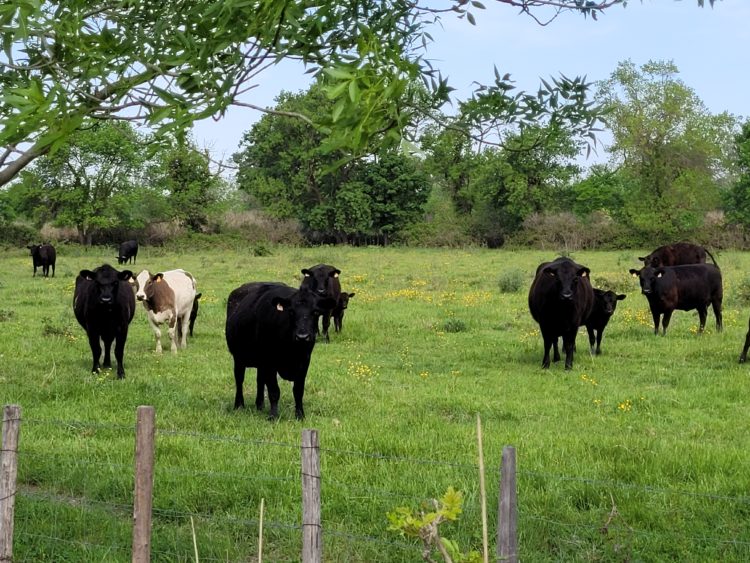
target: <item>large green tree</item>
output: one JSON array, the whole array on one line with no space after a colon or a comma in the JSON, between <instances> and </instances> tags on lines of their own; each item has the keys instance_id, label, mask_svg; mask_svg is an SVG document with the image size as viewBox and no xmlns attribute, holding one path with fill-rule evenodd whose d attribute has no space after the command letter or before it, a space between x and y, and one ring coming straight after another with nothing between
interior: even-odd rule
<instances>
[{"instance_id":1,"label":"large green tree","mask_svg":"<svg viewBox=\"0 0 750 563\"><path fill-rule=\"evenodd\" d=\"M301 61L314 72L325 72L333 83L328 95L336 101L330 113L320 120L298 115L319 127L330 145L360 154L371 143L398 144L403 129L415 116L411 86L419 78L431 87L436 105L445 101L450 89L425 56L425 47L430 41L429 29L450 12L473 22L481 2L464 0L342 0L248 0L244 1L120 0L18 0L0 5L0 185L6 184L37 157L57 148L89 119L126 119L155 128L157 137L189 126L196 119L221 115L232 104L250 105L243 97L262 81L263 71L283 58ZM511 79L498 73L493 83L476 91L473 114L477 121L533 123L539 116L554 113L573 127L590 128L594 118L584 105L586 86L582 80L561 78L560 84L529 95L512 92ZM591 17L626 0L496 0L493 5L518 8L533 18L539 9L552 9L552 15L569 9Z\"/></svg>"},{"instance_id":2,"label":"large green tree","mask_svg":"<svg viewBox=\"0 0 750 563\"><path fill-rule=\"evenodd\" d=\"M135 187L141 186L144 169L143 138L127 123L102 122L94 124L73 134L57 151L38 160L23 175L22 182L14 187L14 198L21 207L19 211L33 218L39 224L52 220L60 225L76 227L80 243L90 245L97 230L125 224Z\"/></svg>"},{"instance_id":3,"label":"large green tree","mask_svg":"<svg viewBox=\"0 0 750 563\"><path fill-rule=\"evenodd\" d=\"M736 161L738 177L731 187L726 196L727 218L732 222L740 224L746 228L750 227L750 121L746 121L742 126L741 132L735 137Z\"/></svg>"},{"instance_id":4,"label":"large green tree","mask_svg":"<svg viewBox=\"0 0 750 563\"><path fill-rule=\"evenodd\" d=\"M266 115L246 133L235 159L239 167L238 186L253 196L269 212L276 217L297 219L313 240L332 240L340 242L374 236L384 243L418 217L429 193L428 177L418 169L416 160L394 149L381 149L365 158L354 160L344 159L342 151L330 151L322 144L320 131L288 114L304 111L312 115L325 113L333 102L324 94L325 87L316 83L306 93L283 93L279 96L275 114Z\"/></svg>"},{"instance_id":5,"label":"large green tree","mask_svg":"<svg viewBox=\"0 0 750 563\"><path fill-rule=\"evenodd\" d=\"M628 179L629 190L625 193L624 212L629 226L657 241L667 241L686 236L702 224L705 213L717 208L720 202L720 183L731 163L732 141L736 126L736 118L726 112L715 115L710 113L694 91L677 78L678 70L672 62L649 62L639 67L628 61L619 64L609 79L600 84L598 97L608 111L607 119L614 141L609 149L622 174Z\"/></svg>"}]
</instances>

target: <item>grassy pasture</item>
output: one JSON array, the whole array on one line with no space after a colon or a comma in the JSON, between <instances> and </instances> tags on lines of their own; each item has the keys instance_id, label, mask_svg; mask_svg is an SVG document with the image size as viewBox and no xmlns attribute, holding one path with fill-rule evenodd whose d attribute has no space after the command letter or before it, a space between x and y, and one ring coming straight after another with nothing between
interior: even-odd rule
<instances>
[{"instance_id":1,"label":"grassy pasture","mask_svg":"<svg viewBox=\"0 0 750 563\"><path fill-rule=\"evenodd\" d=\"M157 446L152 553L154 561L193 561L191 515L202 561L255 561L259 500L266 502L265 561L299 560L301 512L298 445L302 427L320 430L325 561L420 561L420 546L387 531L386 512L398 506L418 507L422 499L440 496L451 485L465 494L464 514L443 532L466 549L481 547L475 428L476 412L483 417L491 534L494 527L501 448L509 443L518 449L520 558L527 561L747 561L750 557L750 366L737 364L750 310L738 297L749 268L750 254L727 252L717 256L724 275L724 332L717 335L712 311L704 335L697 335L697 312L675 312L666 337L654 337L646 301L627 269L638 266L640 251L578 252L572 257L591 268L593 282L626 293L604 335L602 356L590 357L585 332L580 332L574 370L564 372L562 362L541 370L542 341L526 305L527 291L537 264L554 257L554 252L356 248L279 248L269 257L254 257L246 248L178 252L143 247L134 270L182 267L195 274L203 297L194 337L183 352L157 356L142 306L136 311L125 352L126 380L116 381L113 371L91 375L89 345L71 310L76 272L115 260L113 250L61 247L55 279L34 278L27 250L4 251L0 274L0 400L23 406L15 555L17 561L127 561L130 557L134 409L143 403L156 406ZM280 421L272 423L252 408L235 413L231 359L224 340L225 298L234 287L251 280L276 280L297 286L301 268L327 262L342 269L342 289L357 292L344 319L344 331L315 348L305 396L306 422L296 422L290 383L281 382ZM519 292L500 292L501 278L520 271L524 281ZM246 404L253 406L254 371L248 370L245 385Z\"/></svg>"}]
</instances>

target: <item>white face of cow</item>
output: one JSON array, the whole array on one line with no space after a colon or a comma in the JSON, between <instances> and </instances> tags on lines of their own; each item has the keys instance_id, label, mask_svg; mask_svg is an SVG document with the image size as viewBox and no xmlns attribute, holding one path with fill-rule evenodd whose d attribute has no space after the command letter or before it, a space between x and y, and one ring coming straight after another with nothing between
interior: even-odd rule
<instances>
[{"instance_id":1,"label":"white face of cow","mask_svg":"<svg viewBox=\"0 0 750 563\"><path fill-rule=\"evenodd\" d=\"M150 272L147 270L142 270L136 277L136 299L140 301L146 301L145 287L147 282L151 276Z\"/></svg>"}]
</instances>

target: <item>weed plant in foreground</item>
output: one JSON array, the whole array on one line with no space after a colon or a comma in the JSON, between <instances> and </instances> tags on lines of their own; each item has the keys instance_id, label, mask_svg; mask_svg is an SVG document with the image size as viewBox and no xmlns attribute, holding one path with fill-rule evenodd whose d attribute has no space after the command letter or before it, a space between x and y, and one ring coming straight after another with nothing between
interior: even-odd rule
<instances>
[{"instance_id":1,"label":"weed plant in foreground","mask_svg":"<svg viewBox=\"0 0 750 563\"><path fill-rule=\"evenodd\" d=\"M710 313L705 335L696 335L697 313L676 311L666 337L653 335L651 316L636 281L626 274L644 251L578 252L572 258L590 268L593 286L607 285L629 296L618 306L604 336L601 356L591 357L584 331L580 331L574 369L567 373L560 362L542 371L542 341L526 305L528 288L537 265L556 256L542 251L351 248L269 248L270 252L219 250L180 252L143 246L137 264L154 272L181 267L195 275L202 298L194 336L178 354L155 355L145 312L139 304L125 350L126 379L117 382L114 372L91 373L87 338L73 317L72 298L76 272L110 262L111 248L59 247L56 278L33 278L28 250L5 250L0 271L0 400L22 406L14 557L19 561L129 561L132 515L134 421L137 405L154 405L157 422L152 556L155 561L194 561L191 516L201 561L248 561L256 555L260 501L265 500L264 560L298 561L301 547L300 440L302 428L316 428L320 434L325 561L420 561L420 542L389 532L387 514L400 506L416 508L452 487L463 494L463 512L445 531L465 552L482 548L475 431L477 412L483 420L491 531L495 528L501 447L515 445L518 459L520 559L531 561L745 561L750 559L750 438L746 430L750 409L750 366L737 364L750 313L740 289L750 268L750 255L728 252L717 257L724 277L724 333L716 334ZM342 290L355 292L343 331L316 345L307 379L304 423L295 421L291 384L281 381L280 421L272 423L252 407L235 412L232 365L224 337L226 295L247 281L278 281L298 286L302 268L327 262L341 269ZM254 395L255 370L248 370L244 391Z\"/></svg>"}]
</instances>

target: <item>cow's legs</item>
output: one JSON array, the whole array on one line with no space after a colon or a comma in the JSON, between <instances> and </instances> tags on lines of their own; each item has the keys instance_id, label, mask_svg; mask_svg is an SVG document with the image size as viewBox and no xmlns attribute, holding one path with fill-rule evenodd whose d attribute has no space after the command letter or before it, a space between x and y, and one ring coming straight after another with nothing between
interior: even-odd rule
<instances>
[{"instance_id":1,"label":"cow's legs","mask_svg":"<svg viewBox=\"0 0 750 563\"><path fill-rule=\"evenodd\" d=\"M178 348L177 343L178 334L177 327L177 320L176 316L171 316L168 320L168 335L170 339L170 349L172 353L176 353Z\"/></svg>"},{"instance_id":2,"label":"cow's legs","mask_svg":"<svg viewBox=\"0 0 750 563\"><path fill-rule=\"evenodd\" d=\"M601 344L603 333L603 329L599 329L598 331L597 329L597 339L595 355L600 355L601 353Z\"/></svg>"},{"instance_id":3,"label":"cow's legs","mask_svg":"<svg viewBox=\"0 0 750 563\"><path fill-rule=\"evenodd\" d=\"M102 338L102 340L104 351L104 356L102 366L105 369L111 369L111 348L113 340L112 336L107 338Z\"/></svg>"},{"instance_id":4,"label":"cow's legs","mask_svg":"<svg viewBox=\"0 0 750 563\"><path fill-rule=\"evenodd\" d=\"M699 316L699 331L701 334L704 330L707 318L707 306L701 306L697 308Z\"/></svg>"},{"instance_id":5,"label":"cow's legs","mask_svg":"<svg viewBox=\"0 0 750 563\"><path fill-rule=\"evenodd\" d=\"M323 313L322 318L323 335L326 342L330 342L329 335L329 330L331 319L331 312L330 311Z\"/></svg>"},{"instance_id":6,"label":"cow's legs","mask_svg":"<svg viewBox=\"0 0 750 563\"><path fill-rule=\"evenodd\" d=\"M659 330L660 318L661 314L652 310L652 315L654 323L654 334L658 336ZM666 312L663 318L667 319Z\"/></svg>"},{"instance_id":7,"label":"cow's legs","mask_svg":"<svg viewBox=\"0 0 750 563\"><path fill-rule=\"evenodd\" d=\"M590 350L592 355L593 354L595 353L595 349L596 335L594 329L590 327L587 327L588 336L590 345Z\"/></svg>"},{"instance_id":8,"label":"cow's legs","mask_svg":"<svg viewBox=\"0 0 750 563\"><path fill-rule=\"evenodd\" d=\"M236 387L236 390L234 406L235 409L242 407L244 408L243 386L245 374L245 366L236 359L234 360L234 375Z\"/></svg>"},{"instance_id":9,"label":"cow's legs","mask_svg":"<svg viewBox=\"0 0 750 563\"><path fill-rule=\"evenodd\" d=\"M99 372L100 365L101 349L100 339L98 334L95 335L93 331L88 332L88 337L93 360L92 369L92 373L96 373Z\"/></svg>"},{"instance_id":10,"label":"cow's legs","mask_svg":"<svg viewBox=\"0 0 750 563\"><path fill-rule=\"evenodd\" d=\"M553 341L553 359L552 357L553 362L558 362L561 358L559 350L558 342L558 338L556 337Z\"/></svg>"},{"instance_id":11,"label":"cow's legs","mask_svg":"<svg viewBox=\"0 0 750 563\"><path fill-rule=\"evenodd\" d=\"M125 376L124 364L123 360L124 356L124 349L127 337L127 326L124 331L117 336L115 342L115 348L114 352L117 365L117 378L122 380Z\"/></svg>"},{"instance_id":12,"label":"cow's legs","mask_svg":"<svg viewBox=\"0 0 750 563\"><path fill-rule=\"evenodd\" d=\"M574 352L575 348L575 343L576 331L571 334L569 333L563 334L563 346L565 353L566 357L565 362L565 369L568 370L572 369Z\"/></svg>"},{"instance_id":13,"label":"cow's legs","mask_svg":"<svg viewBox=\"0 0 750 563\"><path fill-rule=\"evenodd\" d=\"M716 323L717 331L721 332L723 328L722 308L722 304L720 300L714 299L712 302L712 306L715 318L716 318Z\"/></svg>"},{"instance_id":14,"label":"cow's legs","mask_svg":"<svg viewBox=\"0 0 750 563\"><path fill-rule=\"evenodd\" d=\"M305 416L303 406L303 398L305 387L305 377L302 377L294 381L293 388L293 392L295 403L295 415L297 420L303 420Z\"/></svg>"},{"instance_id":15,"label":"cow's legs","mask_svg":"<svg viewBox=\"0 0 750 563\"><path fill-rule=\"evenodd\" d=\"M672 313L673 313L672 309L664 312L662 319L662 335L664 336L666 333L667 328L671 319Z\"/></svg>"},{"instance_id":16,"label":"cow's legs","mask_svg":"<svg viewBox=\"0 0 750 563\"><path fill-rule=\"evenodd\" d=\"M263 369L263 376L268 392L270 405L269 420L273 420L278 418L278 404L280 396L280 390L276 370L272 368L258 368L259 372Z\"/></svg>"},{"instance_id":17,"label":"cow's legs","mask_svg":"<svg viewBox=\"0 0 750 563\"><path fill-rule=\"evenodd\" d=\"M544 347L544 354L542 364L542 369L548 369L550 365L550 348L554 345L556 351L557 349L557 345L556 338L554 339L549 338L543 335Z\"/></svg>"},{"instance_id":18,"label":"cow's legs","mask_svg":"<svg viewBox=\"0 0 750 563\"><path fill-rule=\"evenodd\" d=\"M750 325L746 336L746 337L744 346L741 354L739 359L739 363L743 363L746 361L748 349L750 349Z\"/></svg>"},{"instance_id":19,"label":"cow's legs","mask_svg":"<svg viewBox=\"0 0 750 563\"><path fill-rule=\"evenodd\" d=\"M178 318L178 328L177 335L179 339L179 348L186 348L187 342L188 329L189 323L190 311L188 310Z\"/></svg>"},{"instance_id":20,"label":"cow's legs","mask_svg":"<svg viewBox=\"0 0 750 563\"><path fill-rule=\"evenodd\" d=\"M256 409L260 411L264 406L265 383L262 377L261 369L257 369L256 380L256 397L255 401Z\"/></svg>"}]
</instances>

